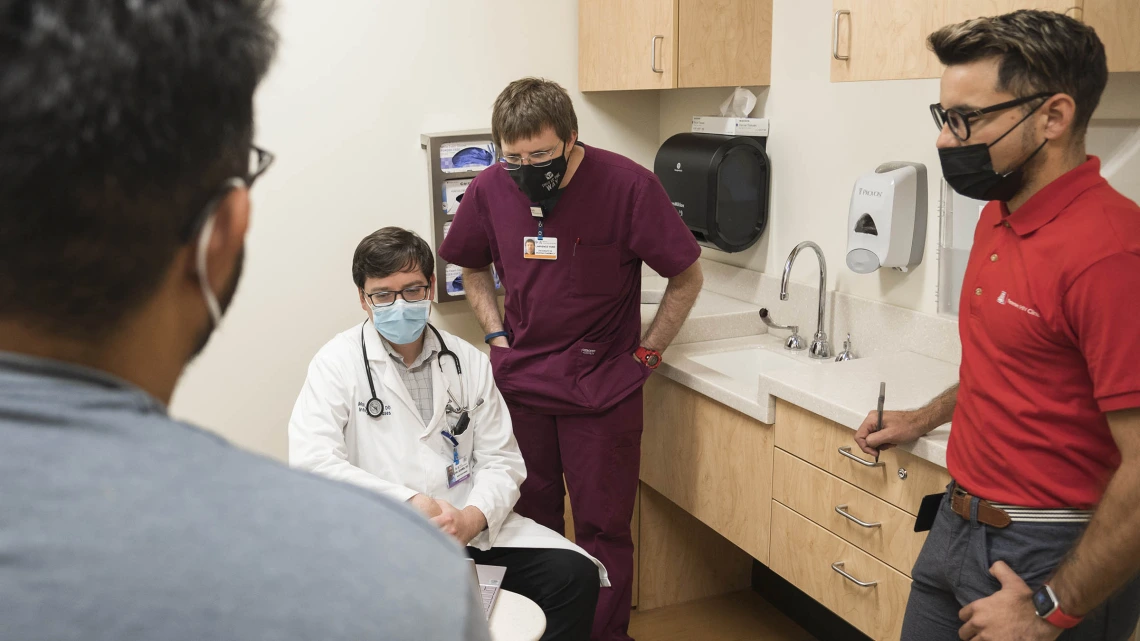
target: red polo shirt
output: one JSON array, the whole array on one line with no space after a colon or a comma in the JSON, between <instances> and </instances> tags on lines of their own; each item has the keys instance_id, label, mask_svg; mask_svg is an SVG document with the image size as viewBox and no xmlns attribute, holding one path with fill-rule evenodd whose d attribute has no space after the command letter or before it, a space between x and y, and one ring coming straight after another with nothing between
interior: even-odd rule
<instances>
[{"instance_id":1,"label":"red polo shirt","mask_svg":"<svg viewBox=\"0 0 1140 641\"><path fill-rule=\"evenodd\" d=\"M1041 190L1012 215L1004 203L992 202L981 213L962 290L959 321L962 350L959 391L948 450L948 471L965 490L991 501L1040 508L1095 507L1121 458L1108 427L1105 412L1140 407L1140 207L1117 192L1100 175L1100 160L1093 157Z\"/></svg>"}]
</instances>

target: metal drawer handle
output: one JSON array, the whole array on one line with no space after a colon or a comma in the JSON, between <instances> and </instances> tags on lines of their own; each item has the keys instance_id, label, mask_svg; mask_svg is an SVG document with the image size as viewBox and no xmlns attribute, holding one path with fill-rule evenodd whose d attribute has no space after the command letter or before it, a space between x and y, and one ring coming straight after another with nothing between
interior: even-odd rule
<instances>
[{"instance_id":1,"label":"metal drawer handle","mask_svg":"<svg viewBox=\"0 0 1140 641\"><path fill-rule=\"evenodd\" d=\"M663 69L657 67L657 40L660 39L663 41L664 37L663 35L654 35L651 39L651 70L655 73L663 73Z\"/></svg>"},{"instance_id":2,"label":"metal drawer handle","mask_svg":"<svg viewBox=\"0 0 1140 641\"><path fill-rule=\"evenodd\" d=\"M881 467L886 464L882 462L873 462L865 460L851 453L852 448L848 446L838 448L838 452L842 455L857 462L862 465L868 467Z\"/></svg>"},{"instance_id":3,"label":"metal drawer handle","mask_svg":"<svg viewBox=\"0 0 1140 641\"><path fill-rule=\"evenodd\" d=\"M839 42L839 33L838 35L840 15L846 15L850 16L851 12L850 10L837 10L834 14L833 34L832 55L835 60L844 61L849 60L850 55L840 56L838 52Z\"/></svg>"},{"instance_id":4,"label":"metal drawer handle","mask_svg":"<svg viewBox=\"0 0 1140 641\"><path fill-rule=\"evenodd\" d=\"M878 581L865 582L857 579L843 570L845 563L843 562L836 562L831 565L832 569L850 581L861 587L872 587L877 585Z\"/></svg>"},{"instance_id":5,"label":"metal drawer handle","mask_svg":"<svg viewBox=\"0 0 1140 641\"><path fill-rule=\"evenodd\" d=\"M835 506L835 510L838 514L864 528L876 528L882 526L881 522L870 523L863 521L852 515L846 511L848 504Z\"/></svg>"}]
</instances>

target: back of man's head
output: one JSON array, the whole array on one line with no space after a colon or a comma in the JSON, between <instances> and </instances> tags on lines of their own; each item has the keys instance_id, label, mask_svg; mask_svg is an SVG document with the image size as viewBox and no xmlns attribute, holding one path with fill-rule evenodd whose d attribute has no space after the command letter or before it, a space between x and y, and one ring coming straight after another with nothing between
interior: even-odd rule
<instances>
[{"instance_id":1,"label":"back of man's head","mask_svg":"<svg viewBox=\"0 0 1140 641\"><path fill-rule=\"evenodd\" d=\"M128 315L154 295L176 256L191 242L203 210L228 178L247 175L253 124L252 97L273 56L276 36L268 21L273 0L0 0L0 322L15 322L59 335L98 337L112 334Z\"/></svg>"}]
</instances>

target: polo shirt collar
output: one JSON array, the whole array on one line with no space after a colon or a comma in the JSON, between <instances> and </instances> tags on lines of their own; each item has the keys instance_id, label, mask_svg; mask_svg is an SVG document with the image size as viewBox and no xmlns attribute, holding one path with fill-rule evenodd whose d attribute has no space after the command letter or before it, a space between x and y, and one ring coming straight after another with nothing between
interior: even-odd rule
<instances>
[{"instance_id":1,"label":"polo shirt collar","mask_svg":"<svg viewBox=\"0 0 1140 641\"><path fill-rule=\"evenodd\" d=\"M993 224L997 226L1007 222L1019 236L1026 236L1036 231L1053 220L1079 196L1086 191L1106 182L1100 174L1101 163L1098 157L1088 155L1086 161L1057 179L1036 193L1020 208L1011 214L1006 202L999 203L1001 217Z\"/></svg>"},{"instance_id":2,"label":"polo shirt collar","mask_svg":"<svg viewBox=\"0 0 1140 641\"><path fill-rule=\"evenodd\" d=\"M405 366L402 357L387 340L381 337L381 341L392 360L408 370L415 370L423 364L433 358L440 349L439 344L432 331L425 326L424 333L424 342L421 353L417 357L410 366Z\"/></svg>"}]
</instances>

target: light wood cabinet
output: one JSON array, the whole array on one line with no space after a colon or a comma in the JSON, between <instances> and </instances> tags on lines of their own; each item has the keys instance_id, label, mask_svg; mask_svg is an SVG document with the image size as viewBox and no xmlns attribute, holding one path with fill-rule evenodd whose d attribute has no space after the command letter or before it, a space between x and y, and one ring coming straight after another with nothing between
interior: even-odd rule
<instances>
[{"instance_id":1,"label":"light wood cabinet","mask_svg":"<svg viewBox=\"0 0 1140 641\"><path fill-rule=\"evenodd\" d=\"M781 450L777 450L775 456L773 498L786 506L904 574L909 576L928 534L914 532L915 517Z\"/></svg>"},{"instance_id":2,"label":"light wood cabinet","mask_svg":"<svg viewBox=\"0 0 1140 641\"><path fill-rule=\"evenodd\" d=\"M770 84L772 0L579 0L579 89L585 91L635 90Z\"/></svg>"},{"instance_id":3,"label":"light wood cabinet","mask_svg":"<svg viewBox=\"0 0 1140 641\"><path fill-rule=\"evenodd\" d=\"M897 448L886 450L880 456L878 465L872 466L870 458L857 449L853 439L854 431L789 403L777 400L776 423L776 446L874 495L915 516L924 496L943 492L951 479L945 469Z\"/></svg>"},{"instance_id":4,"label":"light wood cabinet","mask_svg":"<svg viewBox=\"0 0 1140 641\"><path fill-rule=\"evenodd\" d=\"M646 386L644 394L645 409L642 445L641 480L762 563L768 562L774 440L772 428L710 399L662 376L652 376Z\"/></svg>"},{"instance_id":5,"label":"light wood cabinet","mask_svg":"<svg viewBox=\"0 0 1140 641\"><path fill-rule=\"evenodd\" d=\"M649 610L733 592L750 587L752 558L687 512L643 483L640 491L641 505L640 542L637 549L638 565L638 610Z\"/></svg>"},{"instance_id":6,"label":"light wood cabinet","mask_svg":"<svg viewBox=\"0 0 1140 641\"><path fill-rule=\"evenodd\" d=\"M831 81L853 81L934 78L941 76L942 67L937 58L927 47L927 36L938 28L979 16L999 15L1021 9L1038 9L1065 12L1091 1L1121 5L1134 0L833 0L831 70Z\"/></svg>"},{"instance_id":7,"label":"light wood cabinet","mask_svg":"<svg viewBox=\"0 0 1140 641\"><path fill-rule=\"evenodd\" d=\"M676 0L579 0L579 86L582 91L629 89L663 89L676 87Z\"/></svg>"},{"instance_id":8,"label":"light wood cabinet","mask_svg":"<svg viewBox=\"0 0 1140 641\"><path fill-rule=\"evenodd\" d=\"M1140 3L1135 0L1083 0L1083 11L1079 14L1086 23L1094 28L1105 46L1109 72L1133 72L1140 71L1140 38L1135 37L1140 28Z\"/></svg>"},{"instance_id":9,"label":"light wood cabinet","mask_svg":"<svg viewBox=\"0 0 1140 641\"><path fill-rule=\"evenodd\" d=\"M899 640L911 583L907 577L779 503L774 503L772 519L773 534L771 556L771 569L875 640ZM857 585L856 580L874 585ZM844 577L838 570L845 572L853 578Z\"/></svg>"}]
</instances>

